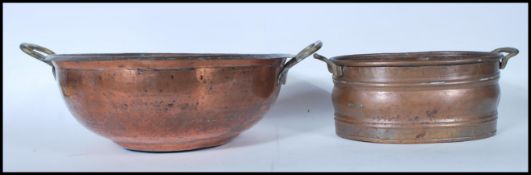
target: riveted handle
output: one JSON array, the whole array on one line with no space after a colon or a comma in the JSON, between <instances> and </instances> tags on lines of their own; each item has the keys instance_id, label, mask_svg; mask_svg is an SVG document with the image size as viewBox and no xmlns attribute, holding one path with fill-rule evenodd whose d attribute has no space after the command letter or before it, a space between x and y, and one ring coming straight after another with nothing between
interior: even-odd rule
<instances>
[{"instance_id":1,"label":"riveted handle","mask_svg":"<svg viewBox=\"0 0 531 175\"><path fill-rule=\"evenodd\" d=\"M49 49L35 44L27 43L21 43L20 45L20 49L25 53L47 64L51 66L52 66L52 71L55 79L55 68L51 62L51 61L46 59L47 56L46 56L40 53L44 53L48 55L55 55L55 52L54 52Z\"/></svg>"},{"instance_id":2,"label":"riveted handle","mask_svg":"<svg viewBox=\"0 0 531 175\"><path fill-rule=\"evenodd\" d=\"M311 55L321 48L322 46L322 42L318 40L305 48L296 55L285 64L284 65L279 76L279 81L281 84L285 84L286 82L287 72L288 74L289 69L307 57Z\"/></svg>"},{"instance_id":3,"label":"riveted handle","mask_svg":"<svg viewBox=\"0 0 531 175\"><path fill-rule=\"evenodd\" d=\"M503 48L498 48L492 51L494 53L500 54L507 53L506 55L503 55L500 61L500 69L504 69L506 67L508 60L512 57L516 56L519 52L519 50L515 48L509 47L501 47Z\"/></svg>"},{"instance_id":4,"label":"riveted handle","mask_svg":"<svg viewBox=\"0 0 531 175\"><path fill-rule=\"evenodd\" d=\"M333 74L334 78L338 78L342 76L343 74L343 67L339 65L336 64L327 58L323 56L316 53L312 56L314 56L314 58L322 61L326 63L328 68L329 72Z\"/></svg>"}]
</instances>

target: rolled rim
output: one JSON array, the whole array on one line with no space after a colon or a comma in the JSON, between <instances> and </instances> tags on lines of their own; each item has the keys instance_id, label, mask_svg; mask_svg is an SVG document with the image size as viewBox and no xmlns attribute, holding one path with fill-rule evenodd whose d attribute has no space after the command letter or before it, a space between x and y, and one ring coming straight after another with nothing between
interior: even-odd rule
<instances>
[{"instance_id":1,"label":"rolled rim","mask_svg":"<svg viewBox=\"0 0 531 175\"><path fill-rule=\"evenodd\" d=\"M340 65L351 66L417 66L440 65L465 64L485 62L499 61L500 55L490 52L459 51L427 51L423 52L406 52L388 53L366 54L343 55L341 56L332 57L331 60Z\"/></svg>"},{"instance_id":2,"label":"rolled rim","mask_svg":"<svg viewBox=\"0 0 531 175\"><path fill-rule=\"evenodd\" d=\"M54 61L102 61L125 60L252 60L275 59L280 59L292 57L295 55L287 54L248 54L226 53L96 53L94 54L62 54L52 55L48 56L47 60Z\"/></svg>"}]
</instances>

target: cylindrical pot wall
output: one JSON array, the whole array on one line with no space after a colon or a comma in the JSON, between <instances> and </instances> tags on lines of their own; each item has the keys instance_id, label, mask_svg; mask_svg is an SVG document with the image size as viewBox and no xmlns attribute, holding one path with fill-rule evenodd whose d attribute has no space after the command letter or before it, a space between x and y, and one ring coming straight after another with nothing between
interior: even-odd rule
<instances>
[{"instance_id":1,"label":"cylindrical pot wall","mask_svg":"<svg viewBox=\"0 0 531 175\"><path fill-rule=\"evenodd\" d=\"M425 52L403 53L369 54L339 56L329 59L314 53L315 58L326 62L330 71L333 75L334 88L332 94L332 100L335 111L336 132L338 136L349 139L362 141L384 143L419 143L452 142L480 139L492 136L496 133L497 109L500 98L500 88L498 82L500 75L499 70L505 67L508 59L517 54L518 50L511 48L501 48L491 52ZM500 54L507 51L508 55Z\"/></svg>"}]
</instances>

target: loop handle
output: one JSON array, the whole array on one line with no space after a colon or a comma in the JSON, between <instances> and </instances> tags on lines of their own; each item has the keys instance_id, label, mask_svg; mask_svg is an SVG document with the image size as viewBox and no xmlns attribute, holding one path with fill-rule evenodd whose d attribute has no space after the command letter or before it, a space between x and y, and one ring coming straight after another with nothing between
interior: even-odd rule
<instances>
[{"instance_id":1,"label":"loop handle","mask_svg":"<svg viewBox=\"0 0 531 175\"><path fill-rule=\"evenodd\" d=\"M46 56L42 54L41 53L43 53L50 55L54 55L55 53L49 49L46 48L35 44L27 43L23 43L21 44L20 45L20 49L27 54L53 67L52 63L48 60L46 60Z\"/></svg>"},{"instance_id":2,"label":"loop handle","mask_svg":"<svg viewBox=\"0 0 531 175\"><path fill-rule=\"evenodd\" d=\"M328 68L329 72L332 73L335 78L338 78L342 76L343 74L343 67L336 64L327 58L323 56L316 53L312 56L314 56L314 58L322 61L326 63Z\"/></svg>"},{"instance_id":3,"label":"loop handle","mask_svg":"<svg viewBox=\"0 0 531 175\"><path fill-rule=\"evenodd\" d=\"M302 50L285 64L284 65L279 76L279 81L281 84L285 84L286 82L287 72L288 74L289 69L307 57L311 55L321 48L322 46L322 42L318 40L305 48Z\"/></svg>"},{"instance_id":4,"label":"loop handle","mask_svg":"<svg viewBox=\"0 0 531 175\"><path fill-rule=\"evenodd\" d=\"M509 47L501 47L503 48L498 48L492 51L494 53L500 54L507 53L506 55L503 55L500 61L500 69L504 69L506 67L508 60L512 57L513 57L519 53L519 50L515 48Z\"/></svg>"},{"instance_id":5,"label":"loop handle","mask_svg":"<svg viewBox=\"0 0 531 175\"><path fill-rule=\"evenodd\" d=\"M47 64L51 66L52 68L52 72L55 79L56 77L56 73L55 68L51 62L51 61L46 59L47 56L46 56L40 53L44 53L48 55L55 55L55 52L51 51L51 50L41 46L35 44L27 43L21 43L20 45L20 49L25 53Z\"/></svg>"}]
</instances>

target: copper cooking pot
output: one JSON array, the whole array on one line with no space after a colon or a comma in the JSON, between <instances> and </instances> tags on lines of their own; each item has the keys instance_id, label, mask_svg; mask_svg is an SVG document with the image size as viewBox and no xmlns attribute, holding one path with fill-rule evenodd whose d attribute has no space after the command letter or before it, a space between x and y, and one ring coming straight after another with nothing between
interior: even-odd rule
<instances>
[{"instance_id":1,"label":"copper cooking pot","mask_svg":"<svg viewBox=\"0 0 531 175\"><path fill-rule=\"evenodd\" d=\"M334 88L332 94L332 100L335 111L336 132L338 136L349 139L371 142L388 143L419 143L450 142L471 140L489 137L494 135L496 131L497 109L500 97L500 89L498 84L499 70L505 68L507 61L519 52L514 48L500 48L490 52L474 52L456 51L366 54L338 56L329 59L314 53L314 57L327 63L328 69L333 75Z\"/></svg>"},{"instance_id":2,"label":"copper cooking pot","mask_svg":"<svg viewBox=\"0 0 531 175\"><path fill-rule=\"evenodd\" d=\"M160 152L189 150L217 146L227 142L259 121L277 98L281 84L285 83L288 70L293 66L319 49L323 43L317 41L304 49L295 56L284 54L202 54L180 53L137 53L115 54L56 54L50 50L34 44L23 43L19 46L24 52L52 66L54 75L60 85L62 94L70 111L81 124L98 134L108 138L127 149L141 151ZM286 58L293 57L285 65Z\"/></svg>"}]
</instances>

